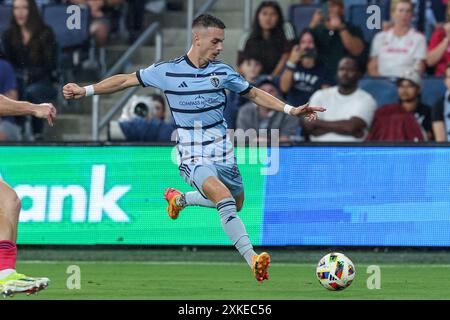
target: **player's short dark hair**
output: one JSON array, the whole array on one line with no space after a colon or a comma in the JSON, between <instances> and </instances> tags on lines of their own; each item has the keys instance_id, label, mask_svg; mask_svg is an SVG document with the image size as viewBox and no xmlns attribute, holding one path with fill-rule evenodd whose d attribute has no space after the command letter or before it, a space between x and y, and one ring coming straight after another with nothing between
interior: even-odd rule
<instances>
[{"instance_id":1,"label":"player's short dark hair","mask_svg":"<svg viewBox=\"0 0 450 320\"><path fill-rule=\"evenodd\" d=\"M192 28L199 27L199 26L207 28L209 27L213 27L221 29L225 29L226 27L224 23L218 18L212 15L208 14L203 14L194 19L194 20L192 24Z\"/></svg>"}]
</instances>

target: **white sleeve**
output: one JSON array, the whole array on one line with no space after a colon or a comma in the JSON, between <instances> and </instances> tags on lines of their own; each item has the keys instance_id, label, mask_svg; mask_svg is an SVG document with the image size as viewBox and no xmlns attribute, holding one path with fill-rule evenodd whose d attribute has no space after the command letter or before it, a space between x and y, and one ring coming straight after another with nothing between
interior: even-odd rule
<instances>
[{"instance_id":1,"label":"white sleeve","mask_svg":"<svg viewBox=\"0 0 450 320\"><path fill-rule=\"evenodd\" d=\"M309 101L309 105L312 106L321 106L325 108L326 108L326 105L323 104L323 89L315 92L311 97ZM323 114L319 112L318 114L318 118L324 117L323 116Z\"/></svg>"},{"instance_id":2,"label":"white sleeve","mask_svg":"<svg viewBox=\"0 0 450 320\"><path fill-rule=\"evenodd\" d=\"M427 47L425 38L421 33L420 36L418 39L418 41L415 52L414 53L414 58L417 59L422 60L426 58Z\"/></svg>"},{"instance_id":3,"label":"white sleeve","mask_svg":"<svg viewBox=\"0 0 450 320\"><path fill-rule=\"evenodd\" d=\"M369 94L367 92L367 96L363 97L360 98L362 98L359 103L358 102L355 106L353 117L357 117L361 119L366 123L368 129L371 126L375 112L377 108L377 104L373 97Z\"/></svg>"},{"instance_id":4,"label":"white sleeve","mask_svg":"<svg viewBox=\"0 0 450 320\"><path fill-rule=\"evenodd\" d=\"M370 56L371 58L379 56L381 43L382 32L378 32L373 39L370 51Z\"/></svg>"}]
</instances>

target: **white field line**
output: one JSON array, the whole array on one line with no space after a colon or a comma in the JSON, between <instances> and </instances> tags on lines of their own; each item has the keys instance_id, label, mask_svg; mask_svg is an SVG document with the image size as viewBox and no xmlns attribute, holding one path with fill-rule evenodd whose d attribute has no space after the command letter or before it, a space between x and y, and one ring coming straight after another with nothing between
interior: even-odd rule
<instances>
[{"instance_id":1,"label":"white field line","mask_svg":"<svg viewBox=\"0 0 450 320\"><path fill-rule=\"evenodd\" d=\"M111 261L79 261L75 260L71 261L67 260L57 261L33 260L28 260L24 261L18 261L19 264L89 264L122 264L145 265L229 265L244 266L246 262L206 262L184 261ZM430 263L422 264L413 264L403 263L393 264L373 263L373 265L378 265L384 268L397 268L400 266L408 268L450 268L450 264L434 264ZM272 262L270 267L279 266L304 266L308 267L315 266L315 264L299 263L282 263ZM372 265L369 263L363 263L358 266L367 266Z\"/></svg>"}]
</instances>

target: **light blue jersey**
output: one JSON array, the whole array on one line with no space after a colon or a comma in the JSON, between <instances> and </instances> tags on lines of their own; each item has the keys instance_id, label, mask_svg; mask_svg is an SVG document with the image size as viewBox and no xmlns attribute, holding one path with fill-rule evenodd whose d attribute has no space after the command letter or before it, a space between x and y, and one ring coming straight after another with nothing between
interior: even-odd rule
<instances>
[{"instance_id":1,"label":"light blue jersey","mask_svg":"<svg viewBox=\"0 0 450 320\"><path fill-rule=\"evenodd\" d=\"M177 130L177 147L180 164L195 161L199 158L208 159L214 162L234 159L233 145L227 136L227 124L223 115L223 111L226 105L226 94L225 89L241 94L249 92L252 87L245 79L230 66L219 61L212 61L206 66L202 68L197 68L186 55L170 61L156 63L145 69L139 70L136 74L142 86L151 86L162 90L166 96Z\"/></svg>"}]
</instances>

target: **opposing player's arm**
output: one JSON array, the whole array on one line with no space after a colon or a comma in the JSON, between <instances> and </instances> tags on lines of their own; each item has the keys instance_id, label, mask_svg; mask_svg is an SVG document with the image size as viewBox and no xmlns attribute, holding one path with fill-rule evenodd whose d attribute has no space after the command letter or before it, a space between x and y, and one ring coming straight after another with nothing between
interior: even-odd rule
<instances>
[{"instance_id":1,"label":"opposing player's arm","mask_svg":"<svg viewBox=\"0 0 450 320\"><path fill-rule=\"evenodd\" d=\"M108 94L120 91L131 87L141 85L135 72L131 74L118 74L103 80L102 81L91 86L81 87L75 83L71 83L64 85L63 92L65 99L78 99L95 94L98 95Z\"/></svg>"},{"instance_id":2,"label":"opposing player's arm","mask_svg":"<svg viewBox=\"0 0 450 320\"><path fill-rule=\"evenodd\" d=\"M31 115L36 117L41 118L47 119L48 123L52 126L54 121L56 117L56 109L53 105L49 103L37 104L33 104L28 102L18 101L13 100L3 95L0 95L0 116L16 116Z\"/></svg>"},{"instance_id":3,"label":"opposing player's arm","mask_svg":"<svg viewBox=\"0 0 450 320\"><path fill-rule=\"evenodd\" d=\"M276 111L283 112L287 113L294 116L303 116L309 121L317 119L317 112L322 112L327 110L323 107L317 106L309 106L308 103L304 105L296 107L291 106L286 104L279 99L260 89L253 87L248 93L243 96L247 98L254 102L256 105L268 108Z\"/></svg>"}]
</instances>

